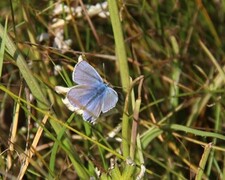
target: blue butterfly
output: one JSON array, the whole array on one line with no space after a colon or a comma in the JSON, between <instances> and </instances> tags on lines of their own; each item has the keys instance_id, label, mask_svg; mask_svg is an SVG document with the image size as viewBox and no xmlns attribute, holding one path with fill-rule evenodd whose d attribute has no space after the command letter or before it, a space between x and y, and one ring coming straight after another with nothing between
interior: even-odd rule
<instances>
[{"instance_id":1,"label":"blue butterfly","mask_svg":"<svg viewBox=\"0 0 225 180\"><path fill-rule=\"evenodd\" d=\"M82 112L82 116L84 120L92 123L95 123L96 119L100 116L101 112L105 113L111 109L114 108L118 100L118 95L115 90L108 86L108 84L104 83L103 80L98 73L92 66L82 59L82 56L79 57L80 60L75 66L72 76L73 81L77 84L77 85L73 87L68 91L66 96L70 104L74 107L75 111L80 111Z\"/></svg>"}]
</instances>

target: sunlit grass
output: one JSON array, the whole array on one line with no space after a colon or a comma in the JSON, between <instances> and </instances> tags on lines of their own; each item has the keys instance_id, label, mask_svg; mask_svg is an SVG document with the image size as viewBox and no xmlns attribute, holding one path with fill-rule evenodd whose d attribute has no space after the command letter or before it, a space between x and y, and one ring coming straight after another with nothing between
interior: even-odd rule
<instances>
[{"instance_id":1,"label":"sunlit grass","mask_svg":"<svg viewBox=\"0 0 225 180\"><path fill-rule=\"evenodd\" d=\"M225 29L223 21L225 10L224 2L216 1L211 2L191 1L114 1L108 0L109 12L103 3L98 7L94 1L80 1L61 1L62 8L52 1L30 2L17 3L13 1L11 7L1 1L0 50L0 171L2 179L33 179L37 178L56 179L88 179L92 177L99 179L199 179L225 179L224 145L225 138L224 133L224 61L223 40ZM85 55L86 59L119 94L119 101L115 109L107 114L100 117L95 125L83 121L81 116L69 111L62 102L63 94L55 93L55 86L73 87L72 74L73 68L80 54ZM99 11L90 11L94 6ZM111 17L107 16L110 11Z\"/></svg>"}]
</instances>

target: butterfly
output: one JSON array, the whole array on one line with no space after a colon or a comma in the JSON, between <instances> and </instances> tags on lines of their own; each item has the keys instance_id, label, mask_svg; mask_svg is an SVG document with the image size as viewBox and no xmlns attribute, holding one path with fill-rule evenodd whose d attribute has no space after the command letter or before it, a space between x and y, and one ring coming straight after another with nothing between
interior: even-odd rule
<instances>
[{"instance_id":1,"label":"butterfly","mask_svg":"<svg viewBox=\"0 0 225 180\"><path fill-rule=\"evenodd\" d=\"M69 102L73 107L76 112L81 112L84 120L93 123L95 123L96 119L99 117L101 113L105 113L115 107L118 100L118 95L116 91L112 89L109 85L105 83L96 70L80 56L79 58L79 62L75 65L74 70L72 74L72 78L73 80L77 85L71 88L70 89L67 93L66 97Z\"/></svg>"}]
</instances>

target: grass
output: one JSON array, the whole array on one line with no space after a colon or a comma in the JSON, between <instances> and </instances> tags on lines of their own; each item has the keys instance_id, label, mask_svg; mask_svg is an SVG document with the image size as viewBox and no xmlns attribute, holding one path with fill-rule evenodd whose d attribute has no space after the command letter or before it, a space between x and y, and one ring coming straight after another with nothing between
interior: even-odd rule
<instances>
[{"instance_id":1,"label":"grass","mask_svg":"<svg viewBox=\"0 0 225 180\"><path fill-rule=\"evenodd\" d=\"M66 5L60 11L56 11L57 4L53 1L24 2L14 1L0 3L1 13L0 37L1 41L0 60L0 179L88 179L92 177L99 179L223 179L225 175L224 144L225 139L224 130L224 69L224 45L223 40L225 29L224 25L225 9L224 3L219 1L208 2L199 0L193 1L116 1L108 0L108 7L99 17L100 7L98 12L90 11L91 7L85 5L96 5L96 1L71 1L67 0L57 3ZM69 111L62 101L65 96L55 92L55 86L69 87L74 85L71 75L78 58L82 53L87 60L112 86L119 94L119 102L114 110L100 117L95 125L90 124L82 120L82 116ZM77 15L72 13L75 7L80 7L82 11L77 10ZM109 11L111 16L106 16Z\"/></svg>"}]
</instances>

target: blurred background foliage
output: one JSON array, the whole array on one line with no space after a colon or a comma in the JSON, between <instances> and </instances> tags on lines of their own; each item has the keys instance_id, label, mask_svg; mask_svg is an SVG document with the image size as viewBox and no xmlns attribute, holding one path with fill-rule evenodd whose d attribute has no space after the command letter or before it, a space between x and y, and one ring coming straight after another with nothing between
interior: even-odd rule
<instances>
[{"instance_id":1,"label":"blurred background foliage","mask_svg":"<svg viewBox=\"0 0 225 180\"><path fill-rule=\"evenodd\" d=\"M11 38L14 45L17 49L16 53L6 38L4 48L3 45L6 34L1 33L1 48L6 49L1 57L2 71L0 78L1 89L0 94L0 173L2 179L7 178L25 177L29 179L53 178L66 179L85 179L89 177L100 178L95 172L96 168L103 174L101 178L106 178L116 179L113 170L117 169L125 179L138 178L141 173L140 167L142 163L146 169L142 178L147 179L224 179L225 175L224 137L224 72L225 56L224 51L225 25L225 3L221 0L208 1L204 0L187 1L177 0L117 0L120 21L124 37L123 41L125 45L130 76L133 80L143 75L143 85L140 80L134 85L129 104L131 108L127 133L131 139L124 139L119 130L113 138L107 135L121 124L127 94L122 90L121 79L123 68L119 66L115 50L114 35L106 1L84 0L48 1L44 0L36 1L22 0L10 1L0 1L0 21L2 26L7 28L7 35ZM119 101L115 111L109 114L101 116L94 126L83 121L81 117L69 111L61 100L64 96L56 93L54 89L58 85L68 87L74 86L71 75L74 66L77 62L77 56L83 53L87 60L117 91L119 95ZM123 155L122 141L127 141L134 156L131 161L135 163L135 167L128 176L126 167L132 166ZM24 75L17 54L21 54L26 65ZM38 143L35 148L30 148L36 134L39 134ZM110 159L116 159L116 165L110 169ZM28 166L24 168L25 156L30 158ZM140 109L134 105L137 99L141 100ZM46 118L51 121L43 125L39 124ZM33 149L33 158L26 154ZM136 149L132 147L132 143L135 138ZM38 128L43 127L43 132L37 132ZM137 126L136 131L130 130ZM136 107L138 111L132 110Z\"/></svg>"}]
</instances>

